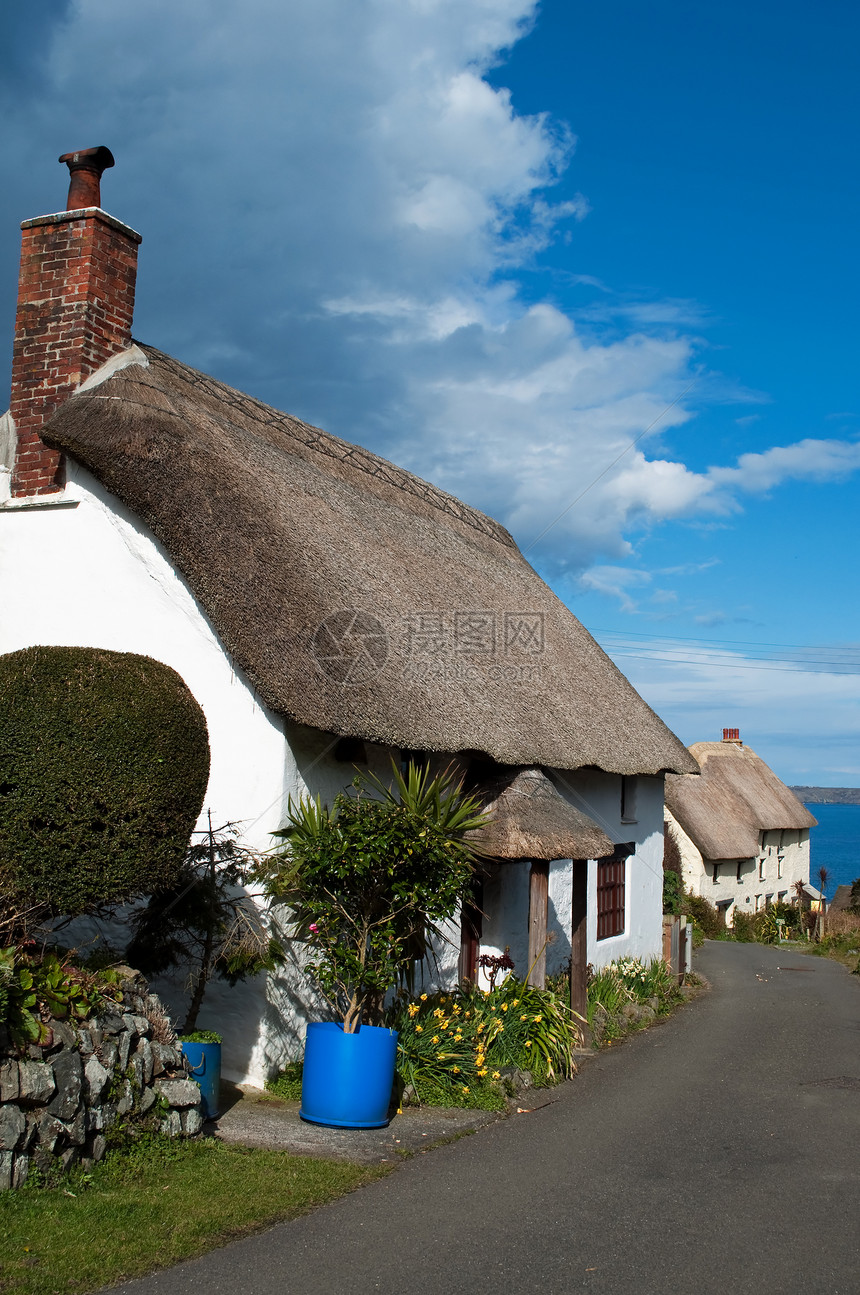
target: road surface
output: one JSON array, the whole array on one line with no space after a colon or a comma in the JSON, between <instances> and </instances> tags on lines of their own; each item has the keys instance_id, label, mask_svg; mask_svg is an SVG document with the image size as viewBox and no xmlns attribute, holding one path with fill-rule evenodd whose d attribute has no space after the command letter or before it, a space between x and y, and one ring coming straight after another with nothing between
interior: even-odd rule
<instances>
[{"instance_id":1,"label":"road surface","mask_svg":"<svg viewBox=\"0 0 860 1295\"><path fill-rule=\"evenodd\" d=\"M306 1217L120 1288L124 1295L338 1295L381 1291L384 1295L539 1295L584 1291L618 1295L674 1295L733 1292L858 1295L860 1288L860 980L836 963L763 946L708 942L696 963L713 987L671 1019L590 1060L576 1079L554 1091L552 1103L409 1161L386 1178Z\"/></svg>"}]
</instances>

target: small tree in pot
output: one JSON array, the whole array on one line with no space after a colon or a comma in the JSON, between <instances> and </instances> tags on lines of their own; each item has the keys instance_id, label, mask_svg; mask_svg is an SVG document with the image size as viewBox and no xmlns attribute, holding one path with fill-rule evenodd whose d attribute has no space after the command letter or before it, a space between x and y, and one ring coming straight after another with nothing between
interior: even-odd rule
<instances>
[{"instance_id":1,"label":"small tree in pot","mask_svg":"<svg viewBox=\"0 0 860 1295\"><path fill-rule=\"evenodd\" d=\"M431 777L429 771L410 762L405 778L394 766L391 789L373 776L357 775L354 794L339 793L330 809L309 798L291 805L287 825L277 834L287 842L285 851L264 861L260 874L270 901L291 909L291 936L306 943L309 956L305 967L351 1035L363 1024L380 1024L387 991L411 981L416 965L431 955L433 939L442 939L441 924L454 916L468 891L478 850L467 836L486 821L477 800L463 794L460 785L447 774Z\"/></svg>"}]
</instances>

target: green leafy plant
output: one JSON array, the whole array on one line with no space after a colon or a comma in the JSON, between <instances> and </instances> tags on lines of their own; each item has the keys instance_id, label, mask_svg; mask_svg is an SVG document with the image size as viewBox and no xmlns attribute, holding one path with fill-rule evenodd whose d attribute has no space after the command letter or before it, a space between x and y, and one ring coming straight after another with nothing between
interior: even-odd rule
<instances>
[{"instance_id":1,"label":"green leafy plant","mask_svg":"<svg viewBox=\"0 0 860 1295\"><path fill-rule=\"evenodd\" d=\"M223 1042L223 1036L215 1031L205 1030L196 1030L192 1032L179 1035L179 1042L206 1044L219 1044Z\"/></svg>"},{"instance_id":2,"label":"green leafy plant","mask_svg":"<svg viewBox=\"0 0 860 1295\"><path fill-rule=\"evenodd\" d=\"M49 952L40 957L12 946L0 950L0 1024L5 1024L15 1045L22 1047L29 1043L51 1044L51 1020L82 1021L93 1015L108 1000L116 1001L120 996L115 976L110 971L95 973L68 965L55 952Z\"/></svg>"},{"instance_id":3,"label":"green leafy plant","mask_svg":"<svg viewBox=\"0 0 860 1295\"><path fill-rule=\"evenodd\" d=\"M668 869L663 872L663 914L675 916L682 914L683 888L680 875L676 872Z\"/></svg>"},{"instance_id":4,"label":"green leafy plant","mask_svg":"<svg viewBox=\"0 0 860 1295\"><path fill-rule=\"evenodd\" d=\"M146 894L175 877L203 801L209 770L207 726L202 711L180 676L166 665L141 655L78 647L33 647L0 658L0 912L19 911L18 929L3 933L6 944L25 936L28 926L50 917L76 915Z\"/></svg>"},{"instance_id":5,"label":"green leafy plant","mask_svg":"<svg viewBox=\"0 0 860 1295\"><path fill-rule=\"evenodd\" d=\"M283 961L283 948L267 929L256 903L240 889L257 862L257 857L240 844L235 824L213 829L210 814L208 830L194 835L200 837L189 846L177 877L169 885L155 890L147 904L130 918L133 937L125 953L126 959L146 975L158 974L178 965L190 967L190 999L182 1031L185 1036L194 1033L208 983L216 976L233 985L251 975L274 968Z\"/></svg>"},{"instance_id":6,"label":"green leafy plant","mask_svg":"<svg viewBox=\"0 0 860 1295\"><path fill-rule=\"evenodd\" d=\"M725 925L715 905L703 897L688 892L683 896L682 907L682 912L693 920L694 925L701 931L706 938L715 939L725 939L727 935Z\"/></svg>"},{"instance_id":7,"label":"green leafy plant","mask_svg":"<svg viewBox=\"0 0 860 1295\"><path fill-rule=\"evenodd\" d=\"M405 779L394 765L391 788L373 776L357 775L353 794L340 793L330 809L317 800L290 801L288 823L276 835L286 841L286 850L263 861L257 871L272 905L287 905L291 911L290 934L307 945L307 970L349 1032L382 1021L385 997L391 988L410 984L416 965L432 955L432 940L442 937L439 925L455 914L471 883L476 850L467 835L486 821L477 801L463 794L460 785L445 774L436 776L410 762Z\"/></svg>"}]
</instances>

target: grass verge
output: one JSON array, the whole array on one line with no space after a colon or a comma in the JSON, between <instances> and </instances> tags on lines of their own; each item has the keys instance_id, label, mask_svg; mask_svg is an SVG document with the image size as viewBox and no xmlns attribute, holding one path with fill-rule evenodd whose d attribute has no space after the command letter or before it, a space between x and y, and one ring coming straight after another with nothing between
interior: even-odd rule
<instances>
[{"instance_id":1,"label":"grass verge","mask_svg":"<svg viewBox=\"0 0 860 1295\"><path fill-rule=\"evenodd\" d=\"M0 1290L5 1295L79 1295L180 1262L280 1220L287 1220L336 1198L381 1175L386 1170L291 1155L287 1153L227 1146L211 1139L182 1143L155 1137L125 1150L117 1150L88 1173L74 1172L51 1186L30 1186L0 1194Z\"/></svg>"}]
</instances>

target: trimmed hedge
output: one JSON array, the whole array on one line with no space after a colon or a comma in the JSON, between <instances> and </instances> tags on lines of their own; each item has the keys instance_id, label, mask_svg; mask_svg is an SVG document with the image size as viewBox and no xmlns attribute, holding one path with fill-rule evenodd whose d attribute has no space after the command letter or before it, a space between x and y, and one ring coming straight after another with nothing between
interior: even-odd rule
<instances>
[{"instance_id":1,"label":"trimmed hedge","mask_svg":"<svg viewBox=\"0 0 860 1295\"><path fill-rule=\"evenodd\" d=\"M145 656L91 648L39 646L0 656L0 873L6 892L55 915L76 915L102 905L122 902L170 883L179 870L205 795L209 771L208 735L204 713L179 675L172 668Z\"/></svg>"}]
</instances>

